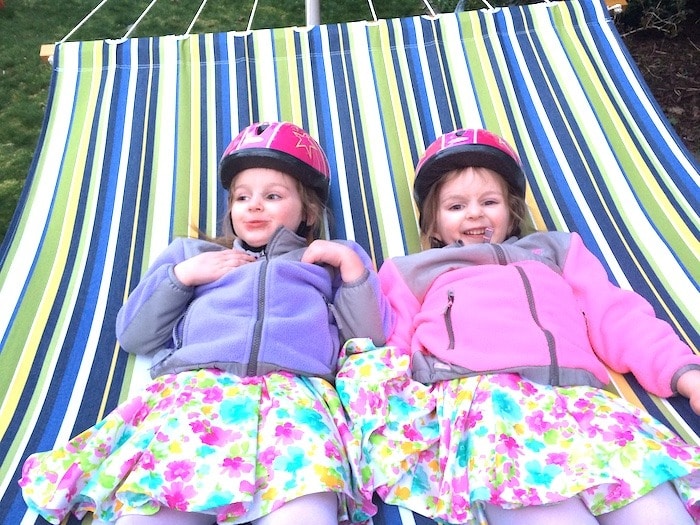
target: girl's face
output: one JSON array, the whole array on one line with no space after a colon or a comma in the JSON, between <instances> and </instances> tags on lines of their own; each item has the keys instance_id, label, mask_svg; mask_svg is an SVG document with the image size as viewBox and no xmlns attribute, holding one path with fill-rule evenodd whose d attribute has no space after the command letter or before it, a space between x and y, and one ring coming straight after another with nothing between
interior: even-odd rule
<instances>
[{"instance_id":1,"label":"girl's face","mask_svg":"<svg viewBox=\"0 0 700 525\"><path fill-rule=\"evenodd\" d=\"M231 221L235 232L238 237L252 247L259 247L267 245L276 230L281 226L296 231L304 218L303 213L303 204L297 186L297 180L281 171L265 168L250 168L242 171L233 178L231 185Z\"/></svg>"},{"instance_id":2,"label":"girl's face","mask_svg":"<svg viewBox=\"0 0 700 525\"><path fill-rule=\"evenodd\" d=\"M500 243L506 239L513 224L508 204L508 190L505 182L500 175L490 169L470 167L448 174L438 194L438 206L435 236L447 245L461 240L465 245L489 242L486 234L488 228L492 229L490 243Z\"/></svg>"}]
</instances>

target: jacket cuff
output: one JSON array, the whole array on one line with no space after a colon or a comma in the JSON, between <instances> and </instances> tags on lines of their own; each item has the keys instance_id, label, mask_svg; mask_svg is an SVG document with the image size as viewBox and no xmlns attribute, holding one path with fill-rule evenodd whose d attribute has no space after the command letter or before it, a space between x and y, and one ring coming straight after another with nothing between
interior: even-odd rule
<instances>
[{"instance_id":1,"label":"jacket cuff","mask_svg":"<svg viewBox=\"0 0 700 525\"><path fill-rule=\"evenodd\" d=\"M347 283L343 282L342 286L345 287L350 287L359 286L365 283L368 279L370 275L370 274L369 270L365 267L364 272L361 276L356 279L352 281Z\"/></svg>"},{"instance_id":2,"label":"jacket cuff","mask_svg":"<svg viewBox=\"0 0 700 525\"><path fill-rule=\"evenodd\" d=\"M188 293L192 291L194 287L183 284L177 277L174 271L175 264L170 264L167 269L168 279L169 277L170 282L175 289L184 292L188 292Z\"/></svg>"},{"instance_id":3,"label":"jacket cuff","mask_svg":"<svg viewBox=\"0 0 700 525\"><path fill-rule=\"evenodd\" d=\"M700 370L700 365L696 364L689 364L682 367L677 371L675 373L672 377L671 382L671 388L674 395L678 395L679 393L677 389L677 383L680 377L686 372L692 370Z\"/></svg>"}]
</instances>

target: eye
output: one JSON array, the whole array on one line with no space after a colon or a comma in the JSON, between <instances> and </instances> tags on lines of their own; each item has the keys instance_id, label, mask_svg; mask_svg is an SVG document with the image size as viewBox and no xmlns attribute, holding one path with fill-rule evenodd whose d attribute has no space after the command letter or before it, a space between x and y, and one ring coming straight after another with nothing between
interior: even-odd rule
<instances>
[{"instance_id":1,"label":"eye","mask_svg":"<svg viewBox=\"0 0 700 525\"><path fill-rule=\"evenodd\" d=\"M269 200L278 200L282 198L282 197L280 194L276 193L270 193L266 195L266 199Z\"/></svg>"},{"instance_id":2,"label":"eye","mask_svg":"<svg viewBox=\"0 0 700 525\"><path fill-rule=\"evenodd\" d=\"M245 194L237 194L239 195L234 195L234 201L245 201L249 199L249 196Z\"/></svg>"},{"instance_id":3,"label":"eye","mask_svg":"<svg viewBox=\"0 0 700 525\"><path fill-rule=\"evenodd\" d=\"M459 211L463 209L464 207L464 205L460 203L454 203L449 205L448 205L447 209L450 211Z\"/></svg>"}]
</instances>

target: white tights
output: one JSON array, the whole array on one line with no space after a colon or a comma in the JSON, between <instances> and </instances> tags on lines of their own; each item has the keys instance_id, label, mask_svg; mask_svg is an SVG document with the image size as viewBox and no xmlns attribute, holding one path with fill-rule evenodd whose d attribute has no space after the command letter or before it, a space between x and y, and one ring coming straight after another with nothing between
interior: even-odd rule
<instances>
[{"instance_id":1,"label":"white tights","mask_svg":"<svg viewBox=\"0 0 700 525\"><path fill-rule=\"evenodd\" d=\"M579 498L572 498L556 504L539 506L532 506L509 510L486 504L485 511L489 525L507 525L515 523L519 525L558 525L562 523L575 523L579 525L693 525L693 521L672 485L668 481L640 498L617 510L595 517Z\"/></svg>"},{"instance_id":2,"label":"white tights","mask_svg":"<svg viewBox=\"0 0 700 525\"><path fill-rule=\"evenodd\" d=\"M252 522L255 525L273 525L282 524L297 525L306 523L316 525L338 525L338 499L336 494L331 492L306 495L295 499L287 503L278 509Z\"/></svg>"},{"instance_id":3,"label":"white tights","mask_svg":"<svg viewBox=\"0 0 700 525\"><path fill-rule=\"evenodd\" d=\"M213 525L217 522L215 516L199 513L178 511L165 507L161 507L159 511L152 515L140 515L132 514L124 515L114 522L109 522L115 525ZM93 520L93 525L100 525L107 524L105 522Z\"/></svg>"},{"instance_id":4,"label":"white tights","mask_svg":"<svg viewBox=\"0 0 700 525\"><path fill-rule=\"evenodd\" d=\"M313 523L313 525L338 525L337 513L338 499L335 493L327 492L302 496L287 503L278 509L252 522L255 525L297 525L301 523ZM180 512L162 506L157 513L149 516L141 515L126 515L119 518L113 525L212 525L216 523L215 516L199 513ZM103 525L106 523L93 519L93 525Z\"/></svg>"}]
</instances>

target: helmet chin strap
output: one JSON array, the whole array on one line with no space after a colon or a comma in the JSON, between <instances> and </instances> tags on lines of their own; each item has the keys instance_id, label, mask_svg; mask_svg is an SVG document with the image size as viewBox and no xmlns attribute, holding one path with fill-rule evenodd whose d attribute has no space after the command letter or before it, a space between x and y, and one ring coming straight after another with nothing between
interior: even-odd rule
<instances>
[{"instance_id":1,"label":"helmet chin strap","mask_svg":"<svg viewBox=\"0 0 700 525\"><path fill-rule=\"evenodd\" d=\"M259 246L257 247L253 247L243 240L239 238L239 241L243 249L249 252L258 253L259 253L263 252L266 247L266 245Z\"/></svg>"},{"instance_id":2,"label":"helmet chin strap","mask_svg":"<svg viewBox=\"0 0 700 525\"><path fill-rule=\"evenodd\" d=\"M442 248L446 246L446 243L436 237L432 236L429 239L430 247L433 248Z\"/></svg>"},{"instance_id":3,"label":"helmet chin strap","mask_svg":"<svg viewBox=\"0 0 700 525\"><path fill-rule=\"evenodd\" d=\"M311 228L308 225L305 220L302 220L297 229L295 233L300 236L305 238Z\"/></svg>"},{"instance_id":4,"label":"helmet chin strap","mask_svg":"<svg viewBox=\"0 0 700 525\"><path fill-rule=\"evenodd\" d=\"M257 253L264 251L266 245L259 246L255 247L248 244L247 242L240 238L238 238L241 245L246 251ZM306 236L310 229L310 226L305 222L307 221L302 220L297 229L295 233L301 237L306 237ZM235 230L234 233L235 236Z\"/></svg>"}]
</instances>

